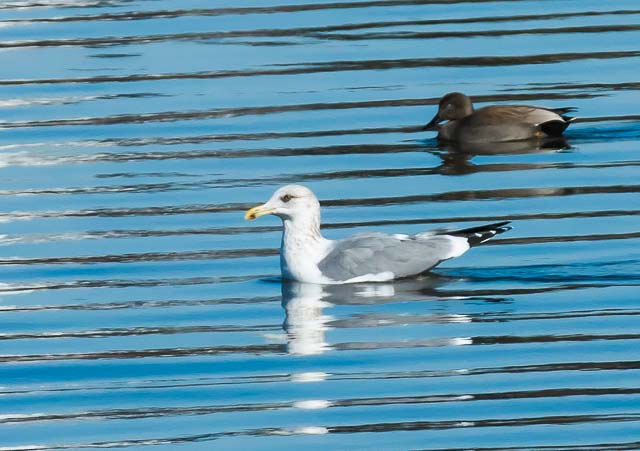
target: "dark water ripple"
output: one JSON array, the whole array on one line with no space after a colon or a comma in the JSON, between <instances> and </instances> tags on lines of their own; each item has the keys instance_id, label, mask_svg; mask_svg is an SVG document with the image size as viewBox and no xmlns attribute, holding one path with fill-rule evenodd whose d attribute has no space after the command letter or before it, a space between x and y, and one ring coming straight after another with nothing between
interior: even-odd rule
<instances>
[{"instance_id":1,"label":"dark water ripple","mask_svg":"<svg viewBox=\"0 0 640 451\"><path fill-rule=\"evenodd\" d=\"M129 449L291 449L556 450L563 451L640 449L638 295L640 277L638 57L639 11L636 2L545 2L468 0L376 0L353 2L220 3L130 0L26 1L0 3L0 48L4 49L0 91L0 336L0 450ZM241 212L265 200L275 187L290 183L310 185L322 200L325 233L333 239L364 230L413 233L433 227L457 227L484 222L513 221L514 230L423 277L392 283L318 287L281 282L278 267L279 222L244 223ZM444 146L422 130L445 91L469 92L477 103L519 103L578 108L563 141L479 146Z\"/></svg>"},{"instance_id":2,"label":"dark water ripple","mask_svg":"<svg viewBox=\"0 0 640 451\"><path fill-rule=\"evenodd\" d=\"M612 60L629 58L634 59L640 57L640 51L628 51L595 52L545 53L522 56L499 56L495 55L464 57L421 58L399 59L350 60L341 61L279 64L277 68L254 70L236 70L204 71L188 73L131 74L125 75L104 75L88 77L24 79L5 79L0 81L0 86L82 83L120 83L174 80L221 79L227 78L246 77L281 76L354 71L388 70L414 68L437 68L488 67L538 65L578 62L584 60ZM17 46L9 43L8 46ZM144 120L143 114L140 120Z\"/></svg>"}]
</instances>

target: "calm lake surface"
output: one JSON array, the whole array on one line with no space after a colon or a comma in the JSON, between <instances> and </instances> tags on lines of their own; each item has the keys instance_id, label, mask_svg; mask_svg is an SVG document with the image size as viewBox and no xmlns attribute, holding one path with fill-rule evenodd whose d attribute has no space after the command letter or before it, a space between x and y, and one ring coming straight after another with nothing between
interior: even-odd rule
<instances>
[{"instance_id":1,"label":"calm lake surface","mask_svg":"<svg viewBox=\"0 0 640 451\"><path fill-rule=\"evenodd\" d=\"M638 450L640 446L640 6L637 0L512 1L396 0L363 1L47 0L6 1L0 7L0 450L122 449L199 450L517 450ZM323 204L324 235L334 239L362 231L414 233L437 227L469 227L491 221L512 220L515 229L418 280L345 286L283 285L279 277L280 221L273 217L245 223L243 211L266 200L276 188L292 182L313 188ZM439 146L432 132L418 131L434 115L439 96L454 89L472 95L478 104L519 103L578 108L564 143L457 149Z\"/></svg>"}]
</instances>

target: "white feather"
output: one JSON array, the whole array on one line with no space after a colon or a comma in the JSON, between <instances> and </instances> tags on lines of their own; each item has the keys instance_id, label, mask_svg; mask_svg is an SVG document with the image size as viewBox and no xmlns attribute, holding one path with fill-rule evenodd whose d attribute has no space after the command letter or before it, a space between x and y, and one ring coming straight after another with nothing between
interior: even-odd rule
<instances>
[{"instance_id":1,"label":"white feather","mask_svg":"<svg viewBox=\"0 0 640 451\"><path fill-rule=\"evenodd\" d=\"M460 256L470 249L470 246L467 239L463 237L459 237L450 235L442 235L446 238L451 242L452 246L451 250L445 258L448 259Z\"/></svg>"}]
</instances>

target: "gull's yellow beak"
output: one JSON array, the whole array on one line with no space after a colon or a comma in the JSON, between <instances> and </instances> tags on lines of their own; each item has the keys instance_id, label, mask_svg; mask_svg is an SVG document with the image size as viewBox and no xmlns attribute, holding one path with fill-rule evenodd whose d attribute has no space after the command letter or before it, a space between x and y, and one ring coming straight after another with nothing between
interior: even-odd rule
<instances>
[{"instance_id":1,"label":"gull's yellow beak","mask_svg":"<svg viewBox=\"0 0 640 451\"><path fill-rule=\"evenodd\" d=\"M259 205L248 210L245 214L245 220L253 220L259 217L273 213L276 210L273 208L269 208L264 205Z\"/></svg>"}]
</instances>

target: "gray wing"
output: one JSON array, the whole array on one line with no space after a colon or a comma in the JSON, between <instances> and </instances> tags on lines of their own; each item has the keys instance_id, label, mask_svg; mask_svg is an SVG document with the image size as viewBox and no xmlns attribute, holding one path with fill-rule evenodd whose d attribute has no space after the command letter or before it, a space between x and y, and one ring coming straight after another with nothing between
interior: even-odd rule
<instances>
[{"instance_id":1,"label":"gray wing","mask_svg":"<svg viewBox=\"0 0 640 451\"><path fill-rule=\"evenodd\" d=\"M459 254L456 250L456 241L449 236L441 235L396 236L379 233L368 233L357 235L337 242L334 247L318 266L323 275L335 281L343 281L360 276L389 272L393 273L394 278L405 277L421 273L435 266L442 261Z\"/></svg>"}]
</instances>

